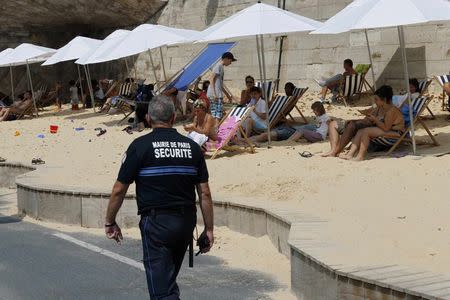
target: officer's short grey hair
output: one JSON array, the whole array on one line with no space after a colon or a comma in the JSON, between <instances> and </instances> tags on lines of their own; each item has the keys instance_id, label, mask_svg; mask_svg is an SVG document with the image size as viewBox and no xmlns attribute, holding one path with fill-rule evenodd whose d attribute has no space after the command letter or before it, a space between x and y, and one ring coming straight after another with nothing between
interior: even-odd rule
<instances>
[{"instance_id":1,"label":"officer's short grey hair","mask_svg":"<svg viewBox=\"0 0 450 300\"><path fill-rule=\"evenodd\" d=\"M150 118L152 123L157 124L166 124L170 123L171 119L175 112L175 107L172 99L167 96L163 95L158 95L151 100L148 107L148 114Z\"/></svg>"}]
</instances>

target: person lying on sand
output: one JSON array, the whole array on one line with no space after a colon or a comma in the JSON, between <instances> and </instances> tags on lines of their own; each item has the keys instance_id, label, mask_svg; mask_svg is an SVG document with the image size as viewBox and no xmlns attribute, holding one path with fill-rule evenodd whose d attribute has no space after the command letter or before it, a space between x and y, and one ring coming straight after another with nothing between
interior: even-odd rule
<instances>
[{"instance_id":1,"label":"person lying on sand","mask_svg":"<svg viewBox=\"0 0 450 300\"><path fill-rule=\"evenodd\" d=\"M26 110L32 105L33 105L32 95L30 91L26 91L28 92L25 92L23 100L14 102L10 107L4 108L0 111L0 121L5 121L12 120L16 119L13 116L21 114Z\"/></svg>"},{"instance_id":2,"label":"person lying on sand","mask_svg":"<svg viewBox=\"0 0 450 300\"><path fill-rule=\"evenodd\" d=\"M327 135L328 129L329 118L325 111L325 108L321 102L316 102L312 104L311 108L316 116L318 117L318 124L298 125L293 125L288 122L274 128L270 133L271 140L278 141L289 140L293 141L297 141L302 138L306 139L307 141L312 143L325 140ZM268 141L268 136L267 131L258 135L251 137L251 140L255 143L260 143Z\"/></svg>"},{"instance_id":3,"label":"person lying on sand","mask_svg":"<svg viewBox=\"0 0 450 300\"><path fill-rule=\"evenodd\" d=\"M209 140L217 140L217 131L216 120L207 111L206 105L203 100L199 99L194 102L194 108L195 116L192 124L186 125L185 124L184 128L188 133L188 137L194 141L201 146Z\"/></svg>"},{"instance_id":4,"label":"person lying on sand","mask_svg":"<svg viewBox=\"0 0 450 300\"><path fill-rule=\"evenodd\" d=\"M310 124L301 126L289 139L291 141L299 141L302 137L309 142L313 143L325 140L327 136L328 132L328 126L330 121L330 117L326 113L325 109L321 101L317 101L312 104L311 108L317 119L317 124Z\"/></svg>"},{"instance_id":5,"label":"person lying on sand","mask_svg":"<svg viewBox=\"0 0 450 300\"><path fill-rule=\"evenodd\" d=\"M382 136L399 137L402 135L405 130L405 125L403 115L399 109L392 104L392 97L393 93L391 87L386 85L379 88L375 93L375 102L376 106L386 113L384 115L381 119L370 114L367 118L374 124L370 127L367 127L358 131L355 137L353 138L351 147L348 153L339 157L344 159L351 159L357 161L361 161L365 158L371 139Z\"/></svg>"}]
</instances>

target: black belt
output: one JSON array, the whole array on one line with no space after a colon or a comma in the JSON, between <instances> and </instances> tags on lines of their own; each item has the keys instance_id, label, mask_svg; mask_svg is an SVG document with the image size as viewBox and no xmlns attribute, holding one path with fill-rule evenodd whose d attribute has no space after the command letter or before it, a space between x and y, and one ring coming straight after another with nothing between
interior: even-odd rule
<instances>
[{"instance_id":1,"label":"black belt","mask_svg":"<svg viewBox=\"0 0 450 300\"><path fill-rule=\"evenodd\" d=\"M159 214L181 214L192 213L196 212L196 208L193 206L183 206L179 207L170 207L152 208L146 209L141 215L142 217L147 216L153 216Z\"/></svg>"}]
</instances>

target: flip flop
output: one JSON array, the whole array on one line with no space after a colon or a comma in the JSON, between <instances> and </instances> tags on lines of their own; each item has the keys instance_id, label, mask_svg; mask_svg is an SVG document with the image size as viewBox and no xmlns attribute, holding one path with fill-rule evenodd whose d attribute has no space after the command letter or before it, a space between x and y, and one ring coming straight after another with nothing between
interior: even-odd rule
<instances>
[{"instance_id":1,"label":"flip flop","mask_svg":"<svg viewBox=\"0 0 450 300\"><path fill-rule=\"evenodd\" d=\"M108 131L105 129L101 129L99 133L98 132L97 136L100 136L106 133Z\"/></svg>"},{"instance_id":2,"label":"flip flop","mask_svg":"<svg viewBox=\"0 0 450 300\"><path fill-rule=\"evenodd\" d=\"M32 160L32 164L35 165L41 164L45 164L45 160L44 162L41 158L33 158Z\"/></svg>"},{"instance_id":3,"label":"flip flop","mask_svg":"<svg viewBox=\"0 0 450 300\"><path fill-rule=\"evenodd\" d=\"M95 131L100 131L103 129L100 127L98 127L93 130Z\"/></svg>"},{"instance_id":4,"label":"flip flop","mask_svg":"<svg viewBox=\"0 0 450 300\"><path fill-rule=\"evenodd\" d=\"M124 131L129 134L131 134L129 135L133 134L132 127L130 126L125 127L122 131Z\"/></svg>"},{"instance_id":5,"label":"flip flop","mask_svg":"<svg viewBox=\"0 0 450 300\"><path fill-rule=\"evenodd\" d=\"M0 163L7 161L6 160L5 158L1 157L0 158Z\"/></svg>"},{"instance_id":6,"label":"flip flop","mask_svg":"<svg viewBox=\"0 0 450 300\"><path fill-rule=\"evenodd\" d=\"M310 158L314 155L313 154L307 151L305 151L301 153L299 151L299 155L304 158Z\"/></svg>"}]
</instances>

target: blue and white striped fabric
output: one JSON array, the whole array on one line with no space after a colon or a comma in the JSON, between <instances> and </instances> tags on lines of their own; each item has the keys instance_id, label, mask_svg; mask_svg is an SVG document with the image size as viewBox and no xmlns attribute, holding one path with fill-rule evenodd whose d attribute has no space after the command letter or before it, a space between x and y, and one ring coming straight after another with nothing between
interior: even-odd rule
<instances>
[{"instance_id":1,"label":"blue and white striped fabric","mask_svg":"<svg viewBox=\"0 0 450 300\"><path fill-rule=\"evenodd\" d=\"M445 84L450 82L450 75L439 75L441 76L436 76L436 78L441 86L444 86Z\"/></svg>"},{"instance_id":2,"label":"blue and white striped fabric","mask_svg":"<svg viewBox=\"0 0 450 300\"><path fill-rule=\"evenodd\" d=\"M282 112L284 108L288 102L290 98L289 96L282 95L278 95L273 102L269 109L269 122L270 126L274 125L276 125L272 123L278 120L277 119Z\"/></svg>"},{"instance_id":3,"label":"blue and white striped fabric","mask_svg":"<svg viewBox=\"0 0 450 300\"><path fill-rule=\"evenodd\" d=\"M189 175L196 176L198 172L196 167L188 166L175 166L171 165L173 166L168 166L148 167L140 169L139 174L139 176L144 177L160 176L175 175ZM175 151L175 149L170 149L171 151Z\"/></svg>"},{"instance_id":4,"label":"blue and white striped fabric","mask_svg":"<svg viewBox=\"0 0 450 300\"><path fill-rule=\"evenodd\" d=\"M346 97L350 97L356 94L361 92L362 86L362 74L353 74L355 75L351 75L345 76L344 80L343 91L343 96Z\"/></svg>"},{"instance_id":5,"label":"blue and white striped fabric","mask_svg":"<svg viewBox=\"0 0 450 300\"><path fill-rule=\"evenodd\" d=\"M269 98L270 99L272 98L274 85L273 81L268 81L264 83L260 81L257 81L256 84L256 86L262 89L263 93L263 99L265 99L267 94Z\"/></svg>"},{"instance_id":6,"label":"blue and white striped fabric","mask_svg":"<svg viewBox=\"0 0 450 300\"><path fill-rule=\"evenodd\" d=\"M233 108L228 115L229 116L235 117L240 119L242 120L243 118L248 112L251 108L245 107L241 107L237 106Z\"/></svg>"},{"instance_id":7,"label":"blue and white striped fabric","mask_svg":"<svg viewBox=\"0 0 450 300\"><path fill-rule=\"evenodd\" d=\"M309 88L300 88L296 87L295 89L294 87L293 95L296 99L300 98L308 89Z\"/></svg>"},{"instance_id":8,"label":"blue and white striped fabric","mask_svg":"<svg viewBox=\"0 0 450 300\"><path fill-rule=\"evenodd\" d=\"M421 94L421 95L425 93L427 91L428 87L431 83L432 80L428 80L426 79L419 82L419 90L417 92Z\"/></svg>"}]
</instances>

